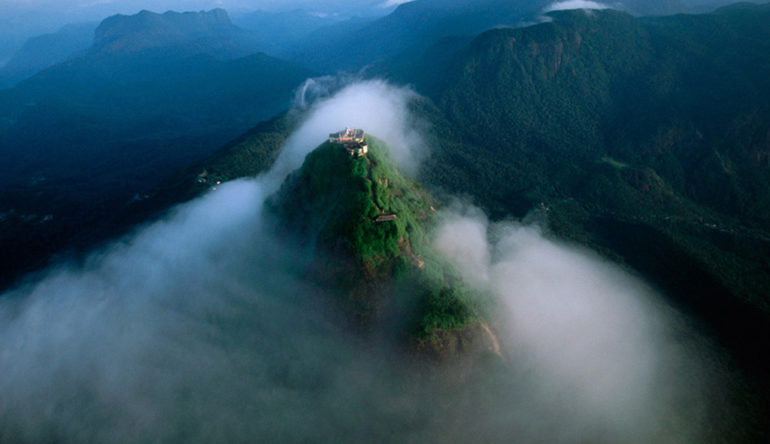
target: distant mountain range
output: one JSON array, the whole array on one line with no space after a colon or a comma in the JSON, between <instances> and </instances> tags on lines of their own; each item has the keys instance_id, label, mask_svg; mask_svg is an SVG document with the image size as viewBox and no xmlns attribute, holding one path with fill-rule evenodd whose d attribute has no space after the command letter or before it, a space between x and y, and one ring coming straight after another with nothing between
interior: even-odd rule
<instances>
[{"instance_id":1,"label":"distant mountain range","mask_svg":"<svg viewBox=\"0 0 770 444\"><path fill-rule=\"evenodd\" d=\"M222 59L229 59L247 55L257 51L256 42L248 32L232 24L226 11L220 8L205 12L190 12L180 13L169 11L162 15L144 10L133 16L118 15L107 18L97 27L93 44L89 55L96 56L100 55L112 57L151 50L155 48L164 48L177 57L205 54Z\"/></svg>"},{"instance_id":2,"label":"distant mountain range","mask_svg":"<svg viewBox=\"0 0 770 444\"><path fill-rule=\"evenodd\" d=\"M264 119L289 106L293 90L312 72L262 54L239 58L240 54L248 52L249 38L231 24L222 9L206 13L166 14L161 15L143 12L133 17L112 17L99 26L93 46L85 55L45 70L12 89L0 92L0 152L15 160L12 164L3 164L3 183L22 183L25 177L44 175L50 182L71 174L64 171L102 169L99 165L119 157L151 174L154 165L175 165L179 157L168 157L171 146L183 147L183 158L192 159L233 137L259 120ZM113 170L98 187L104 193L107 182L119 182ZM98 178L89 173L85 189L93 189Z\"/></svg>"},{"instance_id":3,"label":"distant mountain range","mask_svg":"<svg viewBox=\"0 0 770 444\"><path fill-rule=\"evenodd\" d=\"M168 12L161 14L143 11L133 16L118 15L107 18L103 23L87 23L66 25L56 32L31 38L0 69L0 88L9 88L47 68L88 53L92 55L99 52L110 53L114 56L119 52L126 54L153 48L175 48L174 56L205 53L217 58L233 58L259 52L275 55L285 52L287 48L295 46L316 29L338 22L340 18L328 16L323 17L303 11L273 12L258 11L237 15L232 23L224 10L219 9L203 13L182 13Z\"/></svg>"},{"instance_id":4,"label":"distant mountain range","mask_svg":"<svg viewBox=\"0 0 770 444\"><path fill-rule=\"evenodd\" d=\"M0 207L13 214L50 216L46 225L32 224L26 228L41 235L42 251L55 251L62 238L99 214L140 196L171 171L211 153L214 149L259 122L292 105L294 89L314 72L258 52L241 57L254 42L249 34L232 25L223 10L206 12L153 14L145 11L133 17L115 16L99 25L93 45L85 54L53 66L7 90L0 90L0 153L7 161L0 163ZM0 261L5 271L27 267L24 250L39 258L40 249L24 249L14 229L7 228L0 236L2 244L8 242ZM27 226L23 218L9 217L14 226Z\"/></svg>"},{"instance_id":5,"label":"distant mountain range","mask_svg":"<svg viewBox=\"0 0 770 444\"><path fill-rule=\"evenodd\" d=\"M376 19L353 19L319 28L305 39L275 54L279 56L315 69L336 72L341 70L356 71L388 58L401 57L402 53L424 50L444 38L466 36L471 37L493 28L522 26L544 20L543 15L548 8L561 3L568 5L576 3L547 0L482 0L471 2L464 0L439 1L435 0L417 0L401 4L389 15ZM631 0L620 2L586 2L622 9L632 14L645 15L659 15L695 11L708 11L721 5L730 4L730 0L699 1L695 0L669 0L665 1Z\"/></svg>"},{"instance_id":6,"label":"distant mountain range","mask_svg":"<svg viewBox=\"0 0 770 444\"><path fill-rule=\"evenodd\" d=\"M96 24L72 24L63 27L55 33L42 35L29 39L24 45L0 70L0 88L11 87L20 81L58 63L63 62L86 52L93 42L93 37Z\"/></svg>"},{"instance_id":7,"label":"distant mountain range","mask_svg":"<svg viewBox=\"0 0 770 444\"><path fill-rule=\"evenodd\" d=\"M496 26L514 26L533 19L546 3L542 1L506 0L486 0L471 2L460 0L445 2L429 0L420 0L400 5L394 12L385 17L375 20L352 20L315 31L312 36L292 51L288 51L284 56L299 63L334 72L338 70L358 70L371 63L399 53L415 45L420 46L434 42L443 37L458 35L474 35Z\"/></svg>"},{"instance_id":8,"label":"distant mountain range","mask_svg":"<svg viewBox=\"0 0 770 444\"><path fill-rule=\"evenodd\" d=\"M293 11L278 12L256 11L233 16L233 23L247 31L253 36L260 51L276 56L282 55L290 48L303 44L312 33L321 28L330 26L346 19L336 16L313 14L303 10L291 10Z\"/></svg>"}]
</instances>

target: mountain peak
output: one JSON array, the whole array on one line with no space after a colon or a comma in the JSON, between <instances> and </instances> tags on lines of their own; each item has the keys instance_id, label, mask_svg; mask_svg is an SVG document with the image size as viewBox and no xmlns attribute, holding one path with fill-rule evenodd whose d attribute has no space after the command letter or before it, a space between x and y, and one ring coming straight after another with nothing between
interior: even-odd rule
<instances>
[{"instance_id":1,"label":"mountain peak","mask_svg":"<svg viewBox=\"0 0 770 444\"><path fill-rule=\"evenodd\" d=\"M134 15L115 15L103 20L96 30L92 53L136 52L150 48L177 46L188 44L210 43L216 41L221 46L223 42L232 43L245 35L244 31L232 24L225 9L213 9L209 11L183 12L168 11L162 14L144 10Z\"/></svg>"},{"instance_id":2,"label":"mountain peak","mask_svg":"<svg viewBox=\"0 0 770 444\"><path fill-rule=\"evenodd\" d=\"M358 129L347 129L330 135L329 139L308 155L302 167L290 175L273 201L273 206L280 217L298 232L311 235L319 248L338 256L349 258L362 269L367 279L375 279L388 272L403 258L409 263L419 263L411 249L410 241L416 230L422 231L432 217L431 197L417 184L403 175L397 167L384 143Z\"/></svg>"},{"instance_id":3,"label":"mountain peak","mask_svg":"<svg viewBox=\"0 0 770 444\"><path fill-rule=\"evenodd\" d=\"M276 226L281 227L301 245L309 245L310 275L317 276L323 287L334 289L343 308L357 325L369 330L388 322L400 325L398 336L415 345L418 350L445 358L448 344L457 342L460 336L473 352L496 352L488 345L495 343L493 335L482 321L480 298L464 284L455 269L433 251L428 240L428 234L437 221L433 198L417 183L401 173L383 142L358 130L347 130L332 134L330 138L308 155L302 167L288 176L281 188L267 203L268 212L275 216ZM369 149L365 153L355 150L365 146Z\"/></svg>"}]
</instances>

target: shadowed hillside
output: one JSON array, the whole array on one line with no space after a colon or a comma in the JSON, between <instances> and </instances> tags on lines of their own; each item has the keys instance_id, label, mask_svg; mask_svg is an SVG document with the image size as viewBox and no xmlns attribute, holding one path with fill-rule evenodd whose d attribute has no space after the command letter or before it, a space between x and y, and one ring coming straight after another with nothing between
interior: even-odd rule
<instances>
[{"instance_id":1,"label":"shadowed hillside","mask_svg":"<svg viewBox=\"0 0 770 444\"><path fill-rule=\"evenodd\" d=\"M0 153L6 160L0 164L0 200L3 248L0 257L2 281L34 265L69 242L84 226L95 230L104 216L143 196L172 171L210 155L217 148L260 121L290 107L294 89L313 73L290 63L260 53L235 58L249 49L248 34L232 25L223 10L206 13L167 13L162 15L146 12L131 17L121 16L103 21L90 53L46 69L11 89L0 90Z\"/></svg>"}]
</instances>

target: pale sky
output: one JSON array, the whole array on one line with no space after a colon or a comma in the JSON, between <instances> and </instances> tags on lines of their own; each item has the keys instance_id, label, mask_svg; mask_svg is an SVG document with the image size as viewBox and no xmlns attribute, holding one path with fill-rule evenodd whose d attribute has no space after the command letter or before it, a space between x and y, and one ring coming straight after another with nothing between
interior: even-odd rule
<instances>
[{"instance_id":1,"label":"pale sky","mask_svg":"<svg viewBox=\"0 0 770 444\"><path fill-rule=\"evenodd\" d=\"M199 10L220 7L233 10L254 10L259 9L279 11L299 8L313 11L340 12L344 10L365 11L384 6L394 6L409 0L258 0L0 0L0 10L16 10L37 11L42 13L56 11L74 14L82 14L88 11L106 11L131 13L144 9L156 11L175 10Z\"/></svg>"}]
</instances>

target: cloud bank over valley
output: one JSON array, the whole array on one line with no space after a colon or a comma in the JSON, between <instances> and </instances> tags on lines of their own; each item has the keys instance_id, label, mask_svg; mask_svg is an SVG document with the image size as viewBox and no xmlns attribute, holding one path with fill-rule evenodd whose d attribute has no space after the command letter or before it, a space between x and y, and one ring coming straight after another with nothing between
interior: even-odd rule
<instances>
[{"instance_id":1,"label":"cloud bank over valley","mask_svg":"<svg viewBox=\"0 0 770 444\"><path fill-rule=\"evenodd\" d=\"M492 297L496 313L491 323L502 345L502 360L468 381L408 360L402 346L352 333L330 301L334 296L301 273L308 259L301 248L275 236L262 211L264 200L279 187L286 175L300 166L307 153L344 126L360 127L389 144L398 163L409 171L427 151L421 136L422 124L407 110L416 93L378 81L354 83L310 106L300 126L287 141L272 170L258 178L229 182L126 238L92 254L83 264L60 264L35 281L0 297L0 441L134 441L157 440L202 441L262 440L269 441L411 441L465 440L507 442L513 437L523 441L699 442L712 425L714 407L731 408L718 388L725 360L687 320L670 308L642 281L591 253L548 240L536 226L489 222L478 209L455 203L442 212L433 237L436 249L454 264L469 284Z\"/></svg>"}]
</instances>

